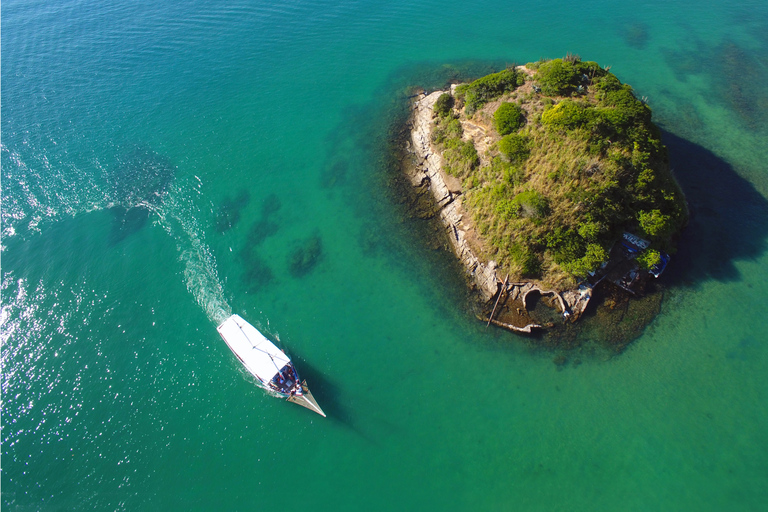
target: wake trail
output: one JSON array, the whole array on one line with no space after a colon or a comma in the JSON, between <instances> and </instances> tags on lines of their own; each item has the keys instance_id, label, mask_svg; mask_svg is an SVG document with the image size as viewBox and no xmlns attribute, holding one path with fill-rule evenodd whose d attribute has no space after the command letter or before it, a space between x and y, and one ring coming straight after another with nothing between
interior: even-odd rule
<instances>
[{"instance_id":1,"label":"wake trail","mask_svg":"<svg viewBox=\"0 0 768 512\"><path fill-rule=\"evenodd\" d=\"M56 153L49 155L41 149L20 153L0 144L0 159L3 169L3 207L0 211L0 248L4 249L4 242L18 235L25 236L42 232L46 226L60 219L120 206L128 209L145 208L155 214L151 220L157 223L174 239L183 267L184 280L187 288L212 322L219 324L232 314L217 269L216 260L205 240L204 231L196 219L205 217L205 212L194 203L200 202L202 181L197 177L176 176L174 181L168 184L177 170L165 158L150 150L136 150L119 159L110 167L97 161L76 164Z\"/></svg>"},{"instance_id":2,"label":"wake trail","mask_svg":"<svg viewBox=\"0 0 768 512\"><path fill-rule=\"evenodd\" d=\"M203 229L199 225L197 220L201 215L201 211L192 199L190 194L179 185L174 185L160 205L152 207L157 216L157 221L176 242L180 260L184 266L183 274L187 289L192 295L211 321L218 325L231 315L231 308L226 299L224 289L218 274L215 258L205 241ZM194 187L195 192L199 193L198 187Z\"/></svg>"}]
</instances>

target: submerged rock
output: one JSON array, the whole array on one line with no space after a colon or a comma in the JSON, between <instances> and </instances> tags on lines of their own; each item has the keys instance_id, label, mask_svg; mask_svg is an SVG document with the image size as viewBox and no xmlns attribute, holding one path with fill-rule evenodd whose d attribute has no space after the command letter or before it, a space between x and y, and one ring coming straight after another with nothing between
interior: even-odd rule
<instances>
[{"instance_id":1,"label":"submerged rock","mask_svg":"<svg viewBox=\"0 0 768 512\"><path fill-rule=\"evenodd\" d=\"M264 199L261 210L261 216L249 229L246 241L240 252L240 256L244 264L245 269L242 276L245 286L252 291L257 291L271 284L274 279L273 271L259 253L260 247L267 239L279 231L279 225L272 220L273 215L281 208L281 202L278 196L271 194Z\"/></svg>"},{"instance_id":2,"label":"submerged rock","mask_svg":"<svg viewBox=\"0 0 768 512\"><path fill-rule=\"evenodd\" d=\"M138 147L129 153L122 163L118 165L110 177L112 185L112 204L113 222L110 240L112 244L117 243L143 227L148 219L150 211L161 204L175 176L176 168L169 159L149 149Z\"/></svg>"},{"instance_id":3,"label":"submerged rock","mask_svg":"<svg viewBox=\"0 0 768 512\"><path fill-rule=\"evenodd\" d=\"M176 168L169 159L147 148L138 147L129 153L123 162L119 165L111 176L113 189L113 200L115 205L128 209L139 207L150 207L161 203L166 194L175 176Z\"/></svg>"},{"instance_id":4,"label":"submerged rock","mask_svg":"<svg viewBox=\"0 0 768 512\"><path fill-rule=\"evenodd\" d=\"M289 271L292 276L298 278L303 277L313 270L320 260L323 252L322 241L318 235L314 235L302 242L300 246L295 249L289 256Z\"/></svg>"},{"instance_id":5,"label":"submerged rock","mask_svg":"<svg viewBox=\"0 0 768 512\"><path fill-rule=\"evenodd\" d=\"M234 227L240 219L242 210L247 206L250 200L250 195L247 190L242 190L237 196L230 198L225 198L217 211L216 220L216 229L218 233L223 233Z\"/></svg>"}]
</instances>

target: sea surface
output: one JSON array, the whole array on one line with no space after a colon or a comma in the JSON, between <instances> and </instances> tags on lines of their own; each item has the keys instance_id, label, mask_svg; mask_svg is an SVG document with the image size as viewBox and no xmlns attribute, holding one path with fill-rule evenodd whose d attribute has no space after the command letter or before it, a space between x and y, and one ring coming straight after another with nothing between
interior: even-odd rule
<instances>
[{"instance_id":1,"label":"sea surface","mask_svg":"<svg viewBox=\"0 0 768 512\"><path fill-rule=\"evenodd\" d=\"M5 0L1 15L2 314L2 510L338 510L758 511L768 504L768 3L762 1L489 1L485 2L190 0ZM391 187L395 175L387 151L416 86L431 89L516 64L570 53L601 63L646 98L665 137L674 170L689 201L691 220L667 274L661 313L621 355L592 351L564 353L536 348L521 337L476 322L452 256L427 244L429 229L408 218ZM265 395L220 339L215 325L236 312L265 332L292 356L329 418Z\"/></svg>"}]
</instances>

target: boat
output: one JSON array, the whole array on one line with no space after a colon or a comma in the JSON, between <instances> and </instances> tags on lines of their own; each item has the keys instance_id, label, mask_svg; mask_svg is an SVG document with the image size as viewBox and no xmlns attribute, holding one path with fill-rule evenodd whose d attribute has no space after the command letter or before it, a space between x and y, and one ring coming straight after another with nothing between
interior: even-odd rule
<instances>
[{"instance_id":1,"label":"boat","mask_svg":"<svg viewBox=\"0 0 768 512\"><path fill-rule=\"evenodd\" d=\"M295 367L288 356L254 327L237 314L233 314L218 326L217 330L225 342L235 355L252 375L257 378L263 387L272 393L289 401L302 406L325 417L326 415L317 403L307 386L306 381L301 379Z\"/></svg>"}]
</instances>

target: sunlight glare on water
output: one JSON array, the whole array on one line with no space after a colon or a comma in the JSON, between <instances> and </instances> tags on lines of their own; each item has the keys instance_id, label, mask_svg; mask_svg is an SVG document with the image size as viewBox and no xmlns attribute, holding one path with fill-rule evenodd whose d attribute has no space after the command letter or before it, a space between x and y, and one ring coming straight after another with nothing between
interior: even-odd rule
<instances>
[{"instance_id":1,"label":"sunlight glare on water","mask_svg":"<svg viewBox=\"0 0 768 512\"><path fill-rule=\"evenodd\" d=\"M768 501L768 349L761 319L768 305L768 172L768 107L768 9L764 2L542 3L276 2L27 2L5 1L2 19L2 310L2 509L236 510L286 507L311 510L762 510ZM660 315L623 354L550 352L475 321L453 258L424 244L427 228L405 216L392 190L386 151L415 87L439 88L447 82L570 52L608 67L652 107L692 214L668 272ZM266 396L220 339L214 327L233 312L260 328L291 356L328 418Z\"/></svg>"}]
</instances>

